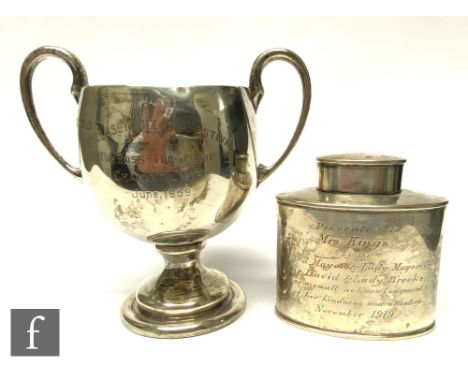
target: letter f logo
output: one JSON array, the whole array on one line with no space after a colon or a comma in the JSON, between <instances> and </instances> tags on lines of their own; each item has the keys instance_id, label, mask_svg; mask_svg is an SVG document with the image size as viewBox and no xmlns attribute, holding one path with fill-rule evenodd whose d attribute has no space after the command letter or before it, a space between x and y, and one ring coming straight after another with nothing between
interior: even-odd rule
<instances>
[{"instance_id":1,"label":"letter f logo","mask_svg":"<svg viewBox=\"0 0 468 382\"><path fill-rule=\"evenodd\" d=\"M32 350L37 350L38 348L34 346L35 333L39 333L40 331L35 329L35 326L34 326L37 319L39 319L42 321L46 320L45 319L45 317L41 315L37 315L39 316L35 316L31 321L29 330L27 330L27 334L28 332L30 337L29 346L25 349Z\"/></svg>"}]
</instances>

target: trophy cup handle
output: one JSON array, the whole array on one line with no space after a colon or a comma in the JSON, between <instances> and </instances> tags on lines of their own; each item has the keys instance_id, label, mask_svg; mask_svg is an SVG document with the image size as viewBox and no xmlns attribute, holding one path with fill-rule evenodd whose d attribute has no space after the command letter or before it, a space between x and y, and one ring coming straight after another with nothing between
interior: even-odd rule
<instances>
[{"instance_id":1,"label":"trophy cup handle","mask_svg":"<svg viewBox=\"0 0 468 382\"><path fill-rule=\"evenodd\" d=\"M53 157L56 159L63 168L76 177L82 178L81 169L71 165L58 153L49 140L37 116L32 93L32 78L37 65L42 61L49 57L55 57L60 59L68 65L73 74L73 80L71 88L71 93L78 103L82 88L88 85L87 74L80 60L72 53L60 47L45 46L32 51L25 59L22 66L20 76L20 87L23 104L30 123L42 143Z\"/></svg>"},{"instance_id":2,"label":"trophy cup handle","mask_svg":"<svg viewBox=\"0 0 468 382\"><path fill-rule=\"evenodd\" d=\"M283 153L273 165L268 167L260 163L257 167L257 187L275 171L280 166L290 153L297 142L303 130L309 111L311 99L311 85L309 73L304 62L298 55L291 51L286 49L273 49L264 52L256 59L252 67L249 87L255 111L256 111L261 100L264 94L264 91L261 80L261 75L264 68L272 61L281 60L288 62L296 69L300 76L302 83L303 99L300 117L295 131L288 145Z\"/></svg>"}]
</instances>

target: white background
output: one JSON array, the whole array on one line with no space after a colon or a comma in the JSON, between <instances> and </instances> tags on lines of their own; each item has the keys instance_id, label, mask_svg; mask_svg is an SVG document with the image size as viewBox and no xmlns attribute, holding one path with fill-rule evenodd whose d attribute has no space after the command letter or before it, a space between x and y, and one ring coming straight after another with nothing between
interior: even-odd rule
<instances>
[{"instance_id":1,"label":"white background","mask_svg":"<svg viewBox=\"0 0 468 382\"><path fill-rule=\"evenodd\" d=\"M0 380L9 381L118 380L144 378L150 380L256 380L407 381L434 378L466 380L467 273L468 267L466 216L466 133L468 122L468 18L300 18L0 19L0 102L2 114L1 157L1 202L2 230L0 266ZM247 86L251 65L258 54L271 47L286 47L298 53L307 64L312 78L313 98L309 121L295 150L281 168L256 191L240 217L227 231L210 240L202 258L206 264L223 270L243 287L249 302L244 315L232 325L207 335L183 340L158 340L133 335L121 325L119 317L120 304L142 279L162 269L162 259L151 246L120 233L101 216L86 187L63 170L44 149L30 127L22 107L19 92L19 71L23 59L32 49L46 44L63 46L78 55L86 67L91 84L167 85L214 84ZM349 151L362 151L407 157L403 183L404 188L444 195L450 200L445 220L436 331L426 337L392 342L371 342L334 338L304 331L283 323L275 315L276 193L316 185L315 156ZM259 161L270 165L281 152L292 133L300 110L300 83L294 70L285 63L273 63L265 70L263 78L266 94L258 112L257 133ZM67 67L57 60L47 60L38 68L34 83L36 102L41 120L55 146L72 164L78 164L76 106L68 90L72 79ZM9 354L9 317L11 308L61 308L61 356L48 358L12 358Z\"/></svg>"}]
</instances>

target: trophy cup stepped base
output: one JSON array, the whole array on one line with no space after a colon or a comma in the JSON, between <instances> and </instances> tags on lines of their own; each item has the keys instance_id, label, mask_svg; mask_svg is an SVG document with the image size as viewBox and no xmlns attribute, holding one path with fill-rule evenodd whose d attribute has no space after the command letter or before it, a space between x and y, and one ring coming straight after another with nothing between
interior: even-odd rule
<instances>
[{"instance_id":1,"label":"trophy cup stepped base","mask_svg":"<svg viewBox=\"0 0 468 382\"><path fill-rule=\"evenodd\" d=\"M228 325L237 319L242 313L245 307L245 297L243 291L236 283L229 281L230 292L228 297L224 299L222 303L213 307L213 308L196 314L179 316L159 315L149 314L141 310L138 306L135 294L131 294L125 301L122 307L121 313L121 317L124 324L129 330L139 335L156 338L185 338L200 335L217 330Z\"/></svg>"}]
</instances>

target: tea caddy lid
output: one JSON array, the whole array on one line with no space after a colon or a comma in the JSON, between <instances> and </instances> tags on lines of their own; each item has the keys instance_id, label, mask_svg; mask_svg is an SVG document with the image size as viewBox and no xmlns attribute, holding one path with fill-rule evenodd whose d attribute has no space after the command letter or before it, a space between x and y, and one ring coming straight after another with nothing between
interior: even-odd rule
<instances>
[{"instance_id":1,"label":"tea caddy lid","mask_svg":"<svg viewBox=\"0 0 468 382\"><path fill-rule=\"evenodd\" d=\"M347 153L345 154L337 154L318 157L319 183L318 190L324 192L331 192L357 194L379 194L388 195L401 193L401 182L403 167L406 160L402 158L394 156L379 155L360 153Z\"/></svg>"},{"instance_id":2,"label":"tea caddy lid","mask_svg":"<svg viewBox=\"0 0 468 382\"><path fill-rule=\"evenodd\" d=\"M406 161L402 158L391 156L357 153L347 154L330 155L318 157L319 183L317 188L310 187L300 190L278 194L277 199L279 204L295 207L330 210L362 211L366 212L424 210L444 207L448 202L446 198L439 196L405 190L401 190L401 181L403 165Z\"/></svg>"}]
</instances>

